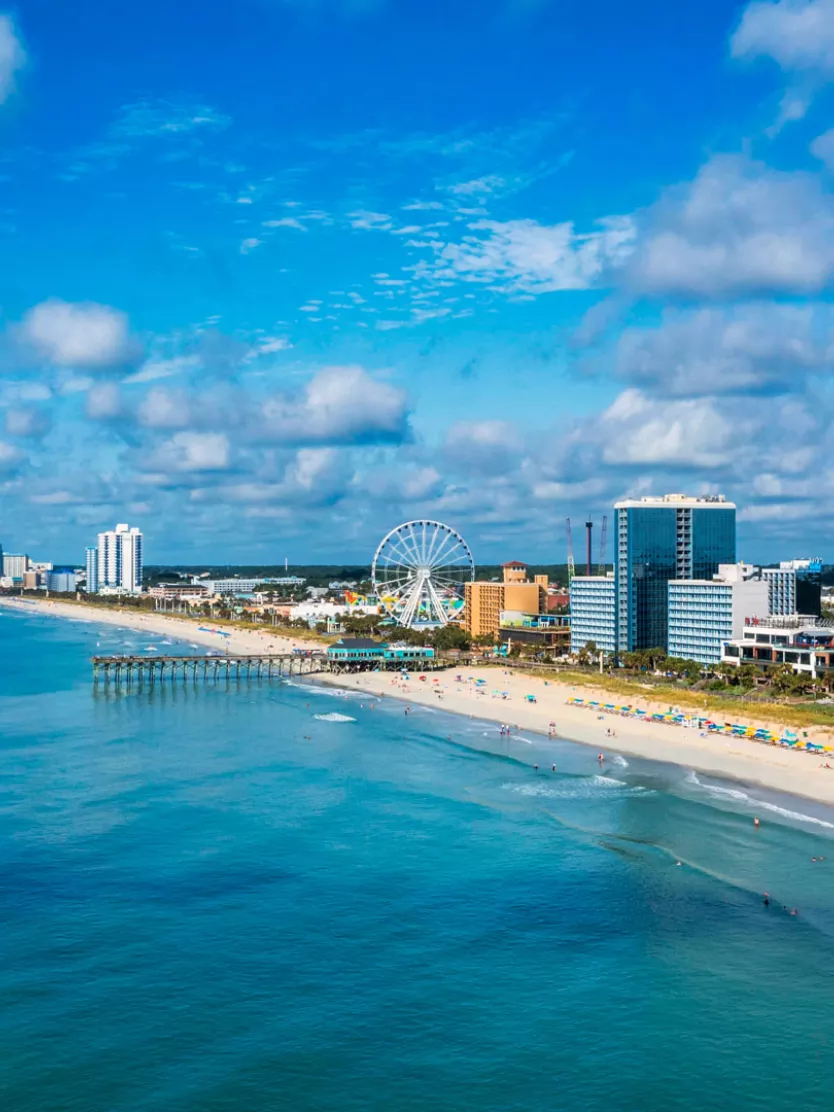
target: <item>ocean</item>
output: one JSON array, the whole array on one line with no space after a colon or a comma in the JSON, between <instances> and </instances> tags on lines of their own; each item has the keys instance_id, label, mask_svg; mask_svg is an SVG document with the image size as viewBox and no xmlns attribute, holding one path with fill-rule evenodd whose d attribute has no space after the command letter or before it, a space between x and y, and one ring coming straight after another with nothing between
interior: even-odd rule
<instances>
[{"instance_id":1,"label":"ocean","mask_svg":"<svg viewBox=\"0 0 834 1112\"><path fill-rule=\"evenodd\" d=\"M8 1112L256 1112L334 1110L578 1112L831 1109L834 1075L834 812L815 804L721 782L689 770L612 756L600 771L594 750L529 734L504 739L494 725L388 700L285 680L93 690L89 654L170 648L139 633L0 611L0 1106Z\"/></svg>"}]
</instances>

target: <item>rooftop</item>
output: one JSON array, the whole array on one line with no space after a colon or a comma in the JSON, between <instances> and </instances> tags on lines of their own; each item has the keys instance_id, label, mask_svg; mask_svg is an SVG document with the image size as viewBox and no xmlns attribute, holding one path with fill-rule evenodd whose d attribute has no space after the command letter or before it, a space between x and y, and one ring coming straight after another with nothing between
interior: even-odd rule
<instances>
[{"instance_id":1,"label":"rooftop","mask_svg":"<svg viewBox=\"0 0 834 1112\"><path fill-rule=\"evenodd\" d=\"M666 495L650 496L622 500L615 503L615 509L646 508L686 508L703 507L727 509L736 509L735 503L727 502L724 495L693 496L677 493L671 493Z\"/></svg>"},{"instance_id":2,"label":"rooftop","mask_svg":"<svg viewBox=\"0 0 834 1112\"><path fill-rule=\"evenodd\" d=\"M361 649L378 647L381 648L388 647L383 644L370 638L358 637L360 638L340 638L333 647L352 649Z\"/></svg>"}]
</instances>

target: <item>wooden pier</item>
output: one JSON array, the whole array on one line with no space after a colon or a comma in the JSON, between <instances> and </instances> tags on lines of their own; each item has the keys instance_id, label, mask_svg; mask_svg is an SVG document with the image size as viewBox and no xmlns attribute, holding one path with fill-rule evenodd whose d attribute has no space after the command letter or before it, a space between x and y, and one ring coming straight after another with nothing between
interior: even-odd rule
<instances>
[{"instance_id":1,"label":"wooden pier","mask_svg":"<svg viewBox=\"0 0 834 1112\"><path fill-rule=\"evenodd\" d=\"M326 653L309 654L217 655L160 655L156 656L100 655L92 657L94 684L140 685L173 682L187 683L250 680L275 677L305 676L329 670Z\"/></svg>"}]
</instances>

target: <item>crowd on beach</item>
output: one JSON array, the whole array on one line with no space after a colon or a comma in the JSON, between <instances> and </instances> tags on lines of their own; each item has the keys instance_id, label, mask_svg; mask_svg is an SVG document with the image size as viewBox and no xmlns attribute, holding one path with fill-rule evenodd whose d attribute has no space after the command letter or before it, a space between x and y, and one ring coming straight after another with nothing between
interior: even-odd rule
<instances>
[{"instance_id":1,"label":"crowd on beach","mask_svg":"<svg viewBox=\"0 0 834 1112\"><path fill-rule=\"evenodd\" d=\"M766 728L727 722L719 723L707 717L691 714L685 714L674 707L665 712L648 712L630 705L610 704L573 696L567 700L567 704L596 712L600 719L607 714L639 720L648 724L660 723L680 726L700 730L702 737L706 733L717 733L767 744L819 753L834 752L834 747L808 740L806 735L801 738L794 732L786 729L779 733Z\"/></svg>"}]
</instances>

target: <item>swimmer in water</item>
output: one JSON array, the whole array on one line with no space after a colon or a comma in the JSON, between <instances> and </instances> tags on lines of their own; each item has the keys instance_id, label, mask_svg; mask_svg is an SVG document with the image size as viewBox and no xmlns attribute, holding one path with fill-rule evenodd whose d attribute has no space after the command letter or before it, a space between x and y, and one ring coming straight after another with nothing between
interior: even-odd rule
<instances>
[{"instance_id":1,"label":"swimmer in water","mask_svg":"<svg viewBox=\"0 0 834 1112\"><path fill-rule=\"evenodd\" d=\"M605 754L601 753L598 756L598 763L601 765L604 761L604 755Z\"/></svg>"},{"instance_id":2,"label":"swimmer in water","mask_svg":"<svg viewBox=\"0 0 834 1112\"><path fill-rule=\"evenodd\" d=\"M552 771L554 772L556 771L556 767L555 764L552 764Z\"/></svg>"},{"instance_id":3,"label":"swimmer in water","mask_svg":"<svg viewBox=\"0 0 834 1112\"><path fill-rule=\"evenodd\" d=\"M756 815L754 818L754 828L758 829L760 826L760 821L759 819Z\"/></svg>"},{"instance_id":4,"label":"swimmer in water","mask_svg":"<svg viewBox=\"0 0 834 1112\"><path fill-rule=\"evenodd\" d=\"M534 764L534 770L538 770L538 764Z\"/></svg>"},{"instance_id":5,"label":"swimmer in water","mask_svg":"<svg viewBox=\"0 0 834 1112\"><path fill-rule=\"evenodd\" d=\"M770 900L769 893L765 892L763 898L763 903L765 907L770 906Z\"/></svg>"}]
</instances>

